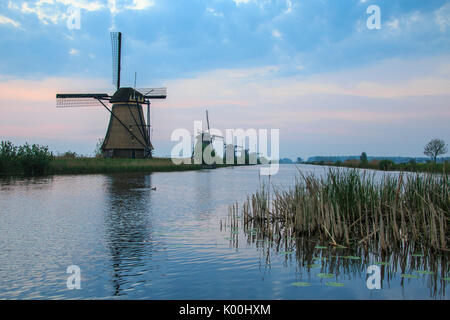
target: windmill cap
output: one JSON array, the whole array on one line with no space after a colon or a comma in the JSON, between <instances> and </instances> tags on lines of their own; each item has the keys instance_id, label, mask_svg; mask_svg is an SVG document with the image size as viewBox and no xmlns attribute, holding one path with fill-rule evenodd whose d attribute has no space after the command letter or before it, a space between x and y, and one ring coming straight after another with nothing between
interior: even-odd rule
<instances>
[{"instance_id":1,"label":"windmill cap","mask_svg":"<svg viewBox=\"0 0 450 320\"><path fill-rule=\"evenodd\" d=\"M145 98L141 93L137 91L132 88L124 87L126 88L121 88L117 90L111 98L110 102L113 103L127 102L142 103L144 102Z\"/></svg>"}]
</instances>

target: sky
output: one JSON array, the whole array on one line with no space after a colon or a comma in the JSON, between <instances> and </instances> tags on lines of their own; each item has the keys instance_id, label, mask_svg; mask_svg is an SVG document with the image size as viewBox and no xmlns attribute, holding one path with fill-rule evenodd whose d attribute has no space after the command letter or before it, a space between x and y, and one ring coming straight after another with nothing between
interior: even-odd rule
<instances>
[{"instance_id":1,"label":"sky","mask_svg":"<svg viewBox=\"0 0 450 320\"><path fill-rule=\"evenodd\" d=\"M431 139L438 137L450 143L450 1L422 0L131 0L73 0L0 0L0 140L10 140L18 144L27 142L47 145L55 152L74 151L80 154L92 154L99 139L105 136L109 119L107 111L98 107L56 109L55 93L94 92L113 93L110 31L122 31L123 37L122 86L133 86L137 71L137 87L167 87L169 98L152 102L153 143L156 155L169 155L176 142L169 140L174 129L183 128L193 132L195 120L205 120L205 108L209 111L211 126L224 132L228 129L280 129L280 156L290 158L335 155L357 155L364 151L370 156L422 156L423 146ZM375 4L380 10L380 28L368 28L374 12L367 9ZM72 17L77 7L79 11L79 29Z\"/></svg>"}]
</instances>

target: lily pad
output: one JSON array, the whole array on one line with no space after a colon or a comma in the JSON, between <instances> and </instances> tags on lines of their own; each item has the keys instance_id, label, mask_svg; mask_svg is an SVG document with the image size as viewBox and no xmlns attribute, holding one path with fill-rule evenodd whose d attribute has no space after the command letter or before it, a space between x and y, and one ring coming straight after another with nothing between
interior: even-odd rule
<instances>
[{"instance_id":1,"label":"lily pad","mask_svg":"<svg viewBox=\"0 0 450 320\"><path fill-rule=\"evenodd\" d=\"M311 264L307 266L310 268L319 268L322 266L319 264Z\"/></svg>"},{"instance_id":2,"label":"lily pad","mask_svg":"<svg viewBox=\"0 0 450 320\"><path fill-rule=\"evenodd\" d=\"M407 274L402 274L401 276L404 278L413 279L417 279L418 277L417 275Z\"/></svg>"},{"instance_id":3,"label":"lily pad","mask_svg":"<svg viewBox=\"0 0 450 320\"><path fill-rule=\"evenodd\" d=\"M435 274L435 272L426 270L421 270L417 271L417 273L427 275L431 275Z\"/></svg>"},{"instance_id":4,"label":"lily pad","mask_svg":"<svg viewBox=\"0 0 450 320\"><path fill-rule=\"evenodd\" d=\"M319 277L322 278L332 278L336 275L332 274L320 273L316 275Z\"/></svg>"},{"instance_id":5,"label":"lily pad","mask_svg":"<svg viewBox=\"0 0 450 320\"><path fill-rule=\"evenodd\" d=\"M424 255L419 253L415 253L415 254L410 255L413 257L423 257Z\"/></svg>"},{"instance_id":6,"label":"lily pad","mask_svg":"<svg viewBox=\"0 0 450 320\"><path fill-rule=\"evenodd\" d=\"M336 282L326 282L326 285L332 287L344 287L345 285L344 283Z\"/></svg>"},{"instance_id":7,"label":"lily pad","mask_svg":"<svg viewBox=\"0 0 450 320\"><path fill-rule=\"evenodd\" d=\"M314 257L313 260L316 261L325 261L328 259L325 257Z\"/></svg>"},{"instance_id":8,"label":"lily pad","mask_svg":"<svg viewBox=\"0 0 450 320\"><path fill-rule=\"evenodd\" d=\"M305 282L295 282L291 283L292 286L301 287L310 287L311 285L311 283Z\"/></svg>"},{"instance_id":9,"label":"lily pad","mask_svg":"<svg viewBox=\"0 0 450 320\"><path fill-rule=\"evenodd\" d=\"M316 246L315 249L328 249L328 247L322 246Z\"/></svg>"},{"instance_id":10,"label":"lily pad","mask_svg":"<svg viewBox=\"0 0 450 320\"><path fill-rule=\"evenodd\" d=\"M450 281L450 277L445 277L447 278L443 278L444 281Z\"/></svg>"},{"instance_id":11,"label":"lily pad","mask_svg":"<svg viewBox=\"0 0 450 320\"><path fill-rule=\"evenodd\" d=\"M373 264L377 265L381 265L386 266L390 264L389 262L385 262L379 261L381 262L376 262Z\"/></svg>"},{"instance_id":12,"label":"lily pad","mask_svg":"<svg viewBox=\"0 0 450 320\"><path fill-rule=\"evenodd\" d=\"M361 257L353 256L343 256L341 257L347 259L352 260L361 260Z\"/></svg>"}]
</instances>

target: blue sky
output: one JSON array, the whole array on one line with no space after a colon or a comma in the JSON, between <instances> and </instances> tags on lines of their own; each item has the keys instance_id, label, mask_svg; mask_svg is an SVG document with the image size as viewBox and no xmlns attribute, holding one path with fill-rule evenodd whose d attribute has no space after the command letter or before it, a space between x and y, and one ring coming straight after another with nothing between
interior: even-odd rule
<instances>
[{"instance_id":1,"label":"blue sky","mask_svg":"<svg viewBox=\"0 0 450 320\"><path fill-rule=\"evenodd\" d=\"M353 0L332 1L320 0L299 1L293 0L193 0L75 1L63 0L7 1L1 0L0 9L0 94L0 137L18 142L29 141L48 144L55 150L62 151L69 149L82 153L92 152L95 143L106 131L108 116L103 110L55 110L54 93L62 91L112 91L110 30L122 31L124 39L123 84L133 85L134 71L138 71L138 86L168 86L169 100L156 102L154 110L154 143L159 154L170 154L170 131L181 126L192 130L193 120L201 120L206 106L210 111L212 124L220 129L240 127L245 128L280 128L281 154L287 157L340 154L355 154L420 156L425 143L436 136L450 142L449 120L450 70L450 1L422 0L385 1ZM381 29L370 30L365 26L369 15L365 11L370 4L381 8ZM72 31L67 28L67 12L71 5L81 7L81 29Z\"/></svg>"}]
</instances>

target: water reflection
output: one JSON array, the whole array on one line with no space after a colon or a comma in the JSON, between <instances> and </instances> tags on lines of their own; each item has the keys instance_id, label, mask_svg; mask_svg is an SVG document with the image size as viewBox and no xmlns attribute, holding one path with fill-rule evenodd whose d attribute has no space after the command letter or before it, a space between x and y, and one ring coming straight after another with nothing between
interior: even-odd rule
<instances>
[{"instance_id":1,"label":"water reflection","mask_svg":"<svg viewBox=\"0 0 450 320\"><path fill-rule=\"evenodd\" d=\"M414 287L413 281L421 281L423 286L427 288L429 297L435 299L443 299L446 295L446 288L448 284L450 271L449 257L447 253L428 250L418 246L409 245L390 251L381 250L379 244L371 243L362 247L355 238L348 247L321 243L319 239L302 237L295 237L290 231L276 223L245 223L241 217L235 215L232 207L226 223L221 223L221 230L229 233L230 246L238 249L240 231L244 234L247 246L252 246L259 252L260 264L264 272L271 268L272 260L282 257L284 267L288 268L295 260L297 281L308 281L312 279L321 279L321 284L338 287L353 286L355 280L367 280L367 267L371 265L379 265L381 272L381 289L389 289L395 284L399 284L403 290L407 290L410 285ZM306 286L312 285L308 282L297 282Z\"/></svg>"},{"instance_id":2,"label":"water reflection","mask_svg":"<svg viewBox=\"0 0 450 320\"><path fill-rule=\"evenodd\" d=\"M113 295L118 296L124 295L128 285L133 282L133 277L137 277L147 271L148 262L152 257L153 246L151 213L150 213L152 193L151 186L151 175L128 175L112 175L107 177L106 182L106 187L105 228L107 243L111 256Z\"/></svg>"},{"instance_id":3,"label":"water reflection","mask_svg":"<svg viewBox=\"0 0 450 320\"><path fill-rule=\"evenodd\" d=\"M210 211L214 206L214 199L212 199L212 191L214 186L211 182L211 174L209 174L209 170L205 172L200 172L194 176L195 181L195 185L193 189L193 198L196 200L192 202L193 206L193 211L195 214L197 219L203 219Z\"/></svg>"},{"instance_id":4,"label":"water reflection","mask_svg":"<svg viewBox=\"0 0 450 320\"><path fill-rule=\"evenodd\" d=\"M33 188L40 187L49 189L54 179L54 176L28 177L18 177L4 176L0 176L0 191L7 191L11 190L16 187Z\"/></svg>"},{"instance_id":5,"label":"water reflection","mask_svg":"<svg viewBox=\"0 0 450 320\"><path fill-rule=\"evenodd\" d=\"M241 216L232 224L225 221L228 205L234 202L243 203L246 196L259 188L258 171L256 167L240 167L231 169L169 173L59 176L35 179L13 179L0 181L0 298L39 298L90 299L94 298L163 299L375 299L402 298L402 285L404 289L404 297L409 299L444 298L446 284L442 277L448 275L448 258L435 253L421 252L420 248L408 248L383 255L375 250L375 246L364 247L336 248L323 244L328 249L319 249L314 239L297 238L282 228L270 228L254 225L244 229ZM383 290L369 291L365 285L367 265L390 260L390 266L382 266ZM79 265L82 270L82 290L66 290L66 267L73 264ZM279 174L271 178L274 183L286 185L292 183L297 170L295 166L281 166ZM294 281L311 282L312 288L305 290L292 285ZM326 282L343 282L346 288L326 288ZM413 274L418 278L402 278L400 274ZM421 274L417 271L435 271L435 275ZM320 274L333 274L333 278L319 278ZM407 252L422 253L425 256L413 256ZM156 191L150 191L152 185L158 186ZM222 220L222 232L217 231ZM347 258L356 255L358 260Z\"/></svg>"}]
</instances>

